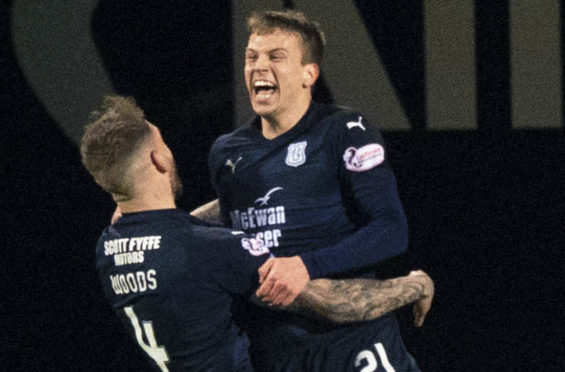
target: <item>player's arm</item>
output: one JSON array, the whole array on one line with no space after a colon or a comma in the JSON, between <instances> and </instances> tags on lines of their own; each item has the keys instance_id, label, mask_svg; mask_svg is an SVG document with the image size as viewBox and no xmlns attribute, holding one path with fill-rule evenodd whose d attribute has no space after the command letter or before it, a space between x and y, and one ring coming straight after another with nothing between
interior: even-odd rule
<instances>
[{"instance_id":1,"label":"player's arm","mask_svg":"<svg viewBox=\"0 0 565 372\"><path fill-rule=\"evenodd\" d=\"M310 281L292 304L281 309L299 313L306 316L325 319L337 323L356 322L372 320L408 304L415 303L413 309L416 327L421 327L431 306L434 294L434 284L430 277L422 271L415 271L406 276L382 281L371 279L347 279L341 280L319 279Z\"/></svg>"},{"instance_id":2,"label":"player's arm","mask_svg":"<svg viewBox=\"0 0 565 372\"><path fill-rule=\"evenodd\" d=\"M190 214L193 216L208 222L222 224L222 219L220 211L219 199L215 199L191 211Z\"/></svg>"},{"instance_id":3,"label":"player's arm","mask_svg":"<svg viewBox=\"0 0 565 372\"><path fill-rule=\"evenodd\" d=\"M331 153L343 191L347 196L344 200L350 213L355 216L356 232L332 246L300 254L311 278L320 278L337 273L361 269L398 255L406 251L408 244L408 232L407 221L397 189L396 178L388 163L388 154L385 150L381 134L375 126L365 120L361 115L351 113L334 119L334 130L328 138L326 150Z\"/></svg>"},{"instance_id":4,"label":"player's arm","mask_svg":"<svg viewBox=\"0 0 565 372\"><path fill-rule=\"evenodd\" d=\"M380 133L368 123L362 122L364 130L355 125L350 128L346 125L347 120L361 120L361 116L337 119L336 133L328 139L328 149L333 155L341 183L354 204L349 206L355 209L359 227L353 234L341 240L335 245L302 253L298 256L270 260L260 269L261 285L256 294L278 305L287 305L296 297L310 279L322 278L338 273L357 270L403 253L407 248L407 222L397 190L395 177L387 163Z\"/></svg>"}]
</instances>

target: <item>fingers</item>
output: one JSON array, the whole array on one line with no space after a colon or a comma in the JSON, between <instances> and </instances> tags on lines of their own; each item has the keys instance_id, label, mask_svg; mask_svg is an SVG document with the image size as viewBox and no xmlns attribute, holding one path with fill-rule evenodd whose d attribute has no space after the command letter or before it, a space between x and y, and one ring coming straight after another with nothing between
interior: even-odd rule
<instances>
[{"instance_id":1,"label":"fingers","mask_svg":"<svg viewBox=\"0 0 565 372\"><path fill-rule=\"evenodd\" d=\"M287 306L291 304L298 295L299 293L295 292L292 288L290 288L285 285L277 285L275 284L271 291L268 295L263 299L271 305L283 306Z\"/></svg>"},{"instance_id":2,"label":"fingers","mask_svg":"<svg viewBox=\"0 0 565 372\"><path fill-rule=\"evenodd\" d=\"M413 309L414 319L414 323L416 327L421 327L423 324L432 304L434 295L434 284L429 275L424 272L425 271L418 270L410 272L409 276L419 276L415 279L424 286L423 297L414 304Z\"/></svg>"},{"instance_id":3,"label":"fingers","mask_svg":"<svg viewBox=\"0 0 565 372\"><path fill-rule=\"evenodd\" d=\"M256 296L260 298L264 301L268 301L267 297L271 292L275 283L274 279L272 278L267 277L259 287L256 292Z\"/></svg>"},{"instance_id":4,"label":"fingers","mask_svg":"<svg viewBox=\"0 0 565 372\"><path fill-rule=\"evenodd\" d=\"M256 296L262 300L272 305L279 305L286 306L293 302L300 292L304 289L310 278L307 270L300 257L295 256L288 258L274 258L266 262L259 268L260 286L256 292Z\"/></svg>"},{"instance_id":5,"label":"fingers","mask_svg":"<svg viewBox=\"0 0 565 372\"><path fill-rule=\"evenodd\" d=\"M293 293L291 288L289 288L283 283L277 282L275 275L273 270L267 276L261 285L256 292L256 296L262 300L270 305L279 305L286 306L292 302L296 297L298 295Z\"/></svg>"},{"instance_id":6,"label":"fingers","mask_svg":"<svg viewBox=\"0 0 565 372\"><path fill-rule=\"evenodd\" d=\"M414 323L416 327L420 327L423 325L425 318L426 314L422 311L421 307L417 305L415 305L413 310L414 316Z\"/></svg>"},{"instance_id":7,"label":"fingers","mask_svg":"<svg viewBox=\"0 0 565 372\"><path fill-rule=\"evenodd\" d=\"M427 314L429 311L431 307L432 302L432 298L430 297L426 297L416 302L416 303L413 308L415 326L420 328L423 324Z\"/></svg>"},{"instance_id":8,"label":"fingers","mask_svg":"<svg viewBox=\"0 0 565 372\"><path fill-rule=\"evenodd\" d=\"M259 277L259 283L263 283L263 282L267 276L273 266L274 262L273 259L269 259L258 269Z\"/></svg>"}]
</instances>

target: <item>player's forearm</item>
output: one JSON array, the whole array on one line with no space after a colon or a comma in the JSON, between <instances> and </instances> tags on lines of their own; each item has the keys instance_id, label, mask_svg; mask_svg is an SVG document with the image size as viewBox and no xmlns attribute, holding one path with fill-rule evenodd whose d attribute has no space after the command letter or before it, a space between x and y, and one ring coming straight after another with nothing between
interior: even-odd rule
<instances>
[{"instance_id":1,"label":"player's forearm","mask_svg":"<svg viewBox=\"0 0 565 372\"><path fill-rule=\"evenodd\" d=\"M311 281L288 309L307 315L315 314L337 323L365 321L375 319L389 312L428 296L433 296L433 283L427 274L413 275L382 281L367 279L355 279L337 280L319 279Z\"/></svg>"},{"instance_id":2,"label":"player's forearm","mask_svg":"<svg viewBox=\"0 0 565 372\"><path fill-rule=\"evenodd\" d=\"M220 211L220 207L218 199L216 199L203 205L197 208L190 212L191 215L201 219L208 222L222 224L222 220Z\"/></svg>"},{"instance_id":3,"label":"player's forearm","mask_svg":"<svg viewBox=\"0 0 565 372\"><path fill-rule=\"evenodd\" d=\"M376 219L354 233L333 246L312 251L300 255L312 279L327 277L336 273L354 271L366 266L372 265L405 252L407 248L407 225L404 215L394 215L384 218Z\"/></svg>"},{"instance_id":4,"label":"player's forearm","mask_svg":"<svg viewBox=\"0 0 565 372\"><path fill-rule=\"evenodd\" d=\"M353 193L361 214L369 217L368 223L334 245L304 253L300 255L312 279L327 277L337 273L354 271L366 266L371 266L386 259L399 255L406 251L408 244L408 230L406 217L397 190L395 176L389 168L380 166L370 171L371 176L363 181L351 179ZM356 176L367 175L363 172Z\"/></svg>"}]
</instances>

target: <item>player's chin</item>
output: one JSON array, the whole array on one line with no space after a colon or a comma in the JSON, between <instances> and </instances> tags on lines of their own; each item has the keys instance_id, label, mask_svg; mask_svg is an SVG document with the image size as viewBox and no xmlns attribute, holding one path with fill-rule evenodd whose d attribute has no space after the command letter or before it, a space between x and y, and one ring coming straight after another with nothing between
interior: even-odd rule
<instances>
[{"instance_id":1,"label":"player's chin","mask_svg":"<svg viewBox=\"0 0 565 372\"><path fill-rule=\"evenodd\" d=\"M255 113L260 116L268 116L272 113L274 112L274 108L272 104L259 100L255 100L253 101L252 102L252 107Z\"/></svg>"}]
</instances>

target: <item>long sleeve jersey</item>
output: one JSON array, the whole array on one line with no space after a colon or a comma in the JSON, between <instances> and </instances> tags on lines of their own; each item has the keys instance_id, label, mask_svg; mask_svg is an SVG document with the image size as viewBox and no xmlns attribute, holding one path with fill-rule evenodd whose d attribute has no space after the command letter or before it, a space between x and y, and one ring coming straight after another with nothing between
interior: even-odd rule
<instances>
[{"instance_id":1,"label":"long sleeve jersey","mask_svg":"<svg viewBox=\"0 0 565 372\"><path fill-rule=\"evenodd\" d=\"M405 251L407 246L407 224L397 190L395 177L388 164L382 137L378 130L358 112L332 105L325 105L313 102L304 116L291 130L269 141L262 136L258 117L247 125L217 139L212 148L209 159L212 181L218 195L225 222L233 227L253 234L267 246L275 256L300 255L311 277L316 278L357 271Z\"/></svg>"}]
</instances>

